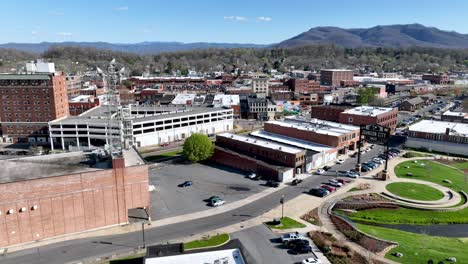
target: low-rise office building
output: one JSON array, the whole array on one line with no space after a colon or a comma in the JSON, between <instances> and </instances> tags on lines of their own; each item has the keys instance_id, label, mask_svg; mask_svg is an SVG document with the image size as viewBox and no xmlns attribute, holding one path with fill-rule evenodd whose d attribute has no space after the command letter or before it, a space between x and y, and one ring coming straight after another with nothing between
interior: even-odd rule
<instances>
[{"instance_id":1,"label":"low-rise office building","mask_svg":"<svg viewBox=\"0 0 468 264\"><path fill-rule=\"evenodd\" d=\"M441 120L444 121L451 122L468 123L468 113L463 112L459 112L445 111L441 116Z\"/></svg>"},{"instance_id":2,"label":"low-rise office building","mask_svg":"<svg viewBox=\"0 0 468 264\"><path fill-rule=\"evenodd\" d=\"M405 144L406 147L415 148L423 148L430 151L436 151L445 153L449 153L468 156L468 124L464 123L458 123L441 121L427 120L423 120L409 127L407 140Z\"/></svg>"},{"instance_id":3,"label":"low-rise office building","mask_svg":"<svg viewBox=\"0 0 468 264\"><path fill-rule=\"evenodd\" d=\"M407 100L401 103L399 107L400 110L403 111L415 111L422 108L424 105L424 100L420 97L419 96Z\"/></svg>"},{"instance_id":4,"label":"low-rise office building","mask_svg":"<svg viewBox=\"0 0 468 264\"><path fill-rule=\"evenodd\" d=\"M264 124L264 130L270 133L277 134L329 146L336 148L339 154L346 154L348 150L355 150L359 139L359 127L315 119L294 117L292 118L286 118L285 121L269 121Z\"/></svg>"},{"instance_id":5,"label":"low-rise office building","mask_svg":"<svg viewBox=\"0 0 468 264\"><path fill-rule=\"evenodd\" d=\"M339 118L339 122L345 124L349 124L357 126L364 125L377 124L391 129L391 133L394 133L396 129L398 121L398 108L373 107L371 106L360 106L345 110L340 114Z\"/></svg>"},{"instance_id":6,"label":"low-rise office building","mask_svg":"<svg viewBox=\"0 0 468 264\"><path fill-rule=\"evenodd\" d=\"M340 86L342 81L347 81L352 82L353 80L353 76L354 74L352 70L336 69L324 69L320 71L320 76L321 84L336 87Z\"/></svg>"},{"instance_id":7,"label":"low-rise office building","mask_svg":"<svg viewBox=\"0 0 468 264\"><path fill-rule=\"evenodd\" d=\"M97 107L79 116L60 119L49 122L49 127L52 149L60 145L62 149L86 149L118 142L125 146L133 146L140 147L160 144L183 140L195 132L209 135L233 130L233 110L229 108L216 108L196 107L192 108L182 107L136 106L130 106L117 109L106 106Z\"/></svg>"},{"instance_id":8,"label":"low-rise office building","mask_svg":"<svg viewBox=\"0 0 468 264\"><path fill-rule=\"evenodd\" d=\"M275 142L267 141L256 138L228 133L225 133L216 135L216 147L214 155L212 159L219 163L247 171L255 172L263 176L271 178L278 181L285 181L293 178L298 173L303 173L305 169L305 150ZM257 161L252 163L252 158Z\"/></svg>"}]
</instances>

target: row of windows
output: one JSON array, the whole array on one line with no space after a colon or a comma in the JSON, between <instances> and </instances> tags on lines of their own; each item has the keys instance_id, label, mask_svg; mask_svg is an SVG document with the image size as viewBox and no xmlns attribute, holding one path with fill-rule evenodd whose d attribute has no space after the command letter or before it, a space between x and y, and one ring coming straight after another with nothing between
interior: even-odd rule
<instances>
[{"instance_id":1,"label":"row of windows","mask_svg":"<svg viewBox=\"0 0 468 264\"><path fill-rule=\"evenodd\" d=\"M199 124L214 122L224 120L226 120L222 118L214 118L210 120L202 120L187 122L169 125L167 126L159 126L151 128L140 130L142 129L135 129L133 133L134 134L136 135L144 133L151 133L157 131L167 130L175 128L183 127L192 126Z\"/></svg>"},{"instance_id":2,"label":"row of windows","mask_svg":"<svg viewBox=\"0 0 468 264\"><path fill-rule=\"evenodd\" d=\"M389 115L382 118L378 118L377 120L377 124L378 123L392 119L396 119L397 118L397 114L395 113L396 114Z\"/></svg>"},{"instance_id":3,"label":"row of windows","mask_svg":"<svg viewBox=\"0 0 468 264\"><path fill-rule=\"evenodd\" d=\"M12 108L4 106L3 109L5 111L22 111L22 110L26 111L31 110L31 107L23 107L25 108L17 107L12 107ZM42 111L49 112L50 110L49 108L35 107L32 109L35 111Z\"/></svg>"},{"instance_id":4,"label":"row of windows","mask_svg":"<svg viewBox=\"0 0 468 264\"><path fill-rule=\"evenodd\" d=\"M423 136L424 137L418 136L418 133L413 131L409 131L409 136L422 138L434 140L439 141L447 141L457 143L467 143L468 145L468 137L454 136L448 136L448 139L446 135L442 134L424 133Z\"/></svg>"},{"instance_id":5,"label":"row of windows","mask_svg":"<svg viewBox=\"0 0 468 264\"><path fill-rule=\"evenodd\" d=\"M132 127L135 129L147 127L159 126L167 124L177 123L190 121L193 120L197 120L197 121L201 120L205 120L205 123L209 121L206 119L210 117L207 113L206 115L200 115L188 117L172 119L170 119L162 121L150 122L142 124L137 124ZM220 118L215 118L210 120L217 120L215 121L227 119L232 119L232 115L223 115L219 114Z\"/></svg>"}]
</instances>

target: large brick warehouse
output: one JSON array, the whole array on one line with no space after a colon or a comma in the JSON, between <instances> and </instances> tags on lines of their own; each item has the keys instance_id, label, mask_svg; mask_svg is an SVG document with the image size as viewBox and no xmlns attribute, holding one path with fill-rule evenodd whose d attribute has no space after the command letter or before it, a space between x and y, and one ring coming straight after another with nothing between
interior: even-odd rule
<instances>
[{"instance_id":1,"label":"large brick warehouse","mask_svg":"<svg viewBox=\"0 0 468 264\"><path fill-rule=\"evenodd\" d=\"M148 175L148 167L137 162L132 164L132 158L116 158L106 161L89 162L89 155L80 152L6 160L0 161L0 165L3 169L0 173L0 247L5 247L108 226L128 223L128 210L134 208L149 208Z\"/></svg>"}]
</instances>

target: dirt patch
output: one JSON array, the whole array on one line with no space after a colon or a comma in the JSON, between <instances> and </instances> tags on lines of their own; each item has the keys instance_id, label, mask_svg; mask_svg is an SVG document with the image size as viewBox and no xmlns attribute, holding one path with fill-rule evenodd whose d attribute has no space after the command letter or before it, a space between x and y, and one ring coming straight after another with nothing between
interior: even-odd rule
<instances>
[{"instance_id":1,"label":"dirt patch","mask_svg":"<svg viewBox=\"0 0 468 264\"><path fill-rule=\"evenodd\" d=\"M365 263L363 264L372 263L376 263L361 255L354 251L348 246L341 242L336 240L332 234L324 232L317 231L309 232L309 236L314 242L324 253L331 263L336 264L344 264Z\"/></svg>"},{"instance_id":2,"label":"dirt patch","mask_svg":"<svg viewBox=\"0 0 468 264\"><path fill-rule=\"evenodd\" d=\"M322 222L320 220L318 212L318 208L316 208L301 216L301 219L306 221L314 225L321 226L322 226Z\"/></svg>"},{"instance_id":3,"label":"dirt patch","mask_svg":"<svg viewBox=\"0 0 468 264\"><path fill-rule=\"evenodd\" d=\"M344 198L343 201L350 202L374 202L385 201L389 201L389 200L376 193L371 193L367 194L355 195Z\"/></svg>"}]
</instances>

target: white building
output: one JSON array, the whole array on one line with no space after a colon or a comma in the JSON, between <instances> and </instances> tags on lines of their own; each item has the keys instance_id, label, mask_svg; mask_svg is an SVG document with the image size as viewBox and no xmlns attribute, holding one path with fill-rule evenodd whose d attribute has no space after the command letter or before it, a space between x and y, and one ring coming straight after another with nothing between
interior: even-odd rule
<instances>
[{"instance_id":1,"label":"white building","mask_svg":"<svg viewBox=\"0 0 468 264\"><path fill-rule=\"evenodd\" d=\"M404 146L417 149L422 148L427 150L468 156L468 124L464 123L460 123L429 120L423 120L410 126L408 130L408 138Z\"/></svg>"},{"instance_id":2,"label":"white building","mask_svg":"<svg viewBox=\"0 0 468 264\"><path fill-rule=\"evenodd\" d=\"M132 146L139 147L162 144L185 139L195 132L209 135L233 130L233 110L224 108L209 108L199 107L193 108L146 106L130 106L112 110L112 119L109 119L108 106L101 106L92 109L79 116L63 118L49 122L49 131L53 149L57 145L61 145L62 149L86 149L109 144L120 141L125 147Z\"/></svg>"},{"instance_id":3,"label":"white building","mask_svg":"<svg viewBox=\"0 0 468 264\"><path fill-rule=\"evenodd\" d=\"M151 258L149 257L145 259L145 264L203 264L244 264L245 262L241 253L239 249L228 249L224 250L210 251L205 252L186 254L182 254L170 256L157 257Z\"/></svg>"},{"instance_id":4,"label":"white building","mask_svg":"<svg viewBox=\"0 0 468 264\"><path fill-rule=\"evenodd\" d=\"M252 92L258 94L263 94L268 95L269 91L269 79L267 78L253 78L251 83L252 87Z\"/></svg>"}]
</instances>

